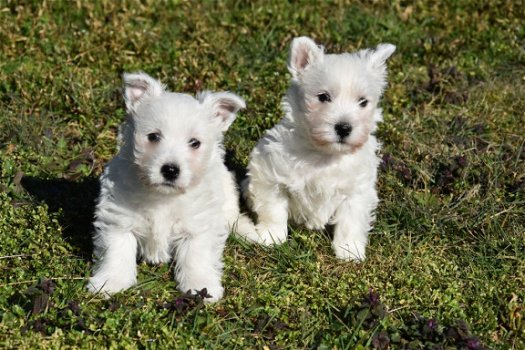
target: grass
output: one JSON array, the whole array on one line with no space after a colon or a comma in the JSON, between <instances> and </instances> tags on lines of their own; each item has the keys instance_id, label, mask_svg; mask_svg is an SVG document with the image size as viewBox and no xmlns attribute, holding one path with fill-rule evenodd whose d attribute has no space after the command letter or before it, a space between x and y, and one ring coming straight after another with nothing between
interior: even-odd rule
<instances>
[{"instance_id":1,"label":"grass","mask_svg":"<svg viewBox=\"0 0 525 350\"><path fill-rule=\"evenodd\" d=\"M484 1L407 2L403 1L245 2L126 1L122 2L10 1L0 3L0 346L4 348L304 348L462 348L524 349L525 345L525 103L525 6L512 0ZM280 100L287 86L286 56L291 38L309 34L330 51L349 51L383 42L393 42L399 49L389 62L389 85L383 100L385 120L378 133L384 145L379 184L381 201L365 264L338 262L331 253L328 235L293 226L290 241L274 250L251 246L231 236L225 254L225 298L217 304L203 306L202 300L177 293L170 266L140 266L139 285L106 301L87 293L84 286L91 270L91 223L99 173L115 152L117 128L125 113L119 93L121 72L143 70L165 82L170 89L192 93L200 89L233 90L247 99L248 105L225 137L232 163L245 168L250 151L264 132L281 118Z\"/></svg>"}]
</instances>

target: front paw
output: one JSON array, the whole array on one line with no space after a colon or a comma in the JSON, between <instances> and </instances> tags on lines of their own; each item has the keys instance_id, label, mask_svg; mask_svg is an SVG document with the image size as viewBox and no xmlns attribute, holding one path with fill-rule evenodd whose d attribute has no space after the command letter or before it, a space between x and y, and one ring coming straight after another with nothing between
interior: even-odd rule
<instances>
[{"instance_id":1,"label":"front paw","mask_svg":"<svg viewBox=\"0 0 525 350\"><path fill-rule=\"evenodd\" d=\"M150 264L154 264L155 265L163 263L169 263L171 260L171 255L166 251L156 250L151 252L149 251L144 251L143 256L144 261L145 261Z\"/></svg>"},{"instance_id":2,"label":"front paw","mask_svg":"<svg viewBox=\"0 0 525 350\"><path fill-rule=\"evenodd\" d=\"M256 227L257 235L254 240L257 243L265 246L278 245L283 243L286 241L288 232L287 231L287 225L270 225L263 223L259 223Z\"/></svg>"},{"instance_id":3,"label":"front paw","mask_svg":"<svg viewBox=\"0 0 525 350\"><path fill-rule=\"evenodd\" d=\"M102 294L106 298L116 293L127 289L136 283L136 279L127 279L120 277L111 277L95 275L88 280L87 288L90 292Z\"/></svg>"},{"instance_id":4,"label":"front paw","mask_svg":"<svg viewBox=\"0 0 525 350\"><path fill-rule=\"evenodd\" d=\"M332 245L334 251L337 258L343 260L347 261L362 262L366 259L366 247L367 243L358 241L351 241L349 242L340 243L338 242L333 242Z\"/></svg>"},{"instance_id":5,"label":"front paw","mask_svg":"<svg viewBox=\"0 0 525 350\"><path fill-rule=\"evenodd\" d=\"M224 293L224 289L221 285L213 287L207 288L206 288L209 297L205 298L204 301L206 303L214 303L218 301L223 298Z\"/></svg>"},{"instance_id":6,"label":"front paw","mask_svg":"<svg viewBox=\"0 0 525 350\"><path fill-rule=\"evenodd\" d=\"M189 292L193 294L198 293L205 288L209 297L204 298L204 303L213 303L219 301L223 297L224 293L224 289L220 282L205 282L201 283L192 281L191 280L187 282L178 286L178 289L183 292Z\"/></svg>"},{"instance_id":7,"label":"front paw","mask_svg":"<svg viewBox=\"0 0 525 350\"><path fill-rule=\"evenodd\" d=\"M255 226L251 220L251 219L241 213L235 221L228 223L228 229L232 232L241 237L243 237L252 242L257 235L256 231Z\"/></svg>"}]
</instances>

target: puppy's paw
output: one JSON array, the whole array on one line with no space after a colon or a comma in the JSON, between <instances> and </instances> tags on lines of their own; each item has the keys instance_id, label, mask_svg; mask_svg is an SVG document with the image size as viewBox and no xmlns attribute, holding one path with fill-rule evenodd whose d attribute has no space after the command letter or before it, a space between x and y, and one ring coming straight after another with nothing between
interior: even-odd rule
<instances>
[{"instance_id":1,"label":"puppy's paw","mask_svg":"<svg viewBox=\"0 0 525 350\"><path fill-rule=\"evenodd\" d=\"M220 282L215 282L211 281L207 282L201 282L189 280L185 283L178 286L178 290L185 292L189 291L194 294L206 288L209 297L203 299L205 303L212 303L216 302L222 298L224 294L224 289Z\"/></svg>"},{"instance_id":2,"label":"puppy's paw","mask_svg":"<svg viewBox=\"0 0 525 350\"><path fill-rule=\"evenodd\" d=\"M167 263L171 261L171 255L166 251L157 250L152 252L146 251L144 252L143 257L146 262L150 264L155 264Z\"/></svg>"},{"instance_id":3,"label":"puppy's paw","mask_svg":"<svg viewBox=\"0 0 525 350\"><path fill-rule=\"evenodd\" d=\"M205 298L204 301L206 303L214 303L218 301L223 298L224 292L224 288L220 285L212 287L208 288L207 287L207 292L210 297L209 298Z\"/></svg>"},{"instance_id":4,"label":"puppy's paw","mask_svg":"<svg viewBox=\"0 0 525 350\"><path fill-rule=\"evenodd\" d=\"M367 243L358 241L349 241L351 242L339 243L333 242L332 245L334 251L337 258L343 260L347 261L362 262L366 259L366 247Z\"/></svg>"},{"instance_id":5,"label":"puppy's paw","mask_svg":"<svg viewBox=\"0 0 525 350\"><path fill-rule=\"evenodd\" d=\"M267 246L283 244L286 241L288 232L287 231L287 225L270 225L263 223L259 223L256 227L257 235L255 238L255 242L259 244Z\"/></svg>"},{"instance_id":6,"label":"puppy's paw","mask_svg":"<svg viewBox=\"0 0 525 350\"><path fill-rule=\"evenodd\" d=\"M103 276L96 276L91 277L87 285L87 289L91 292L100 294L106 298L109 298L113 294L125 290L134 285L136 281L128 279L111 277Z\"/></svg>"},{"instance_id":7,"label":"puppy's paw","mask_svg":"<svg viewBox=\"0 0 525 350\"><path fill-rule=\"evenodd\" d=\"M241 213L236 220L228 223L229 230L242 237L244 237L249 240L253 240L252 238L257 236L256 230L254 225L250 218Z\"/></svg>"}]
</instances>

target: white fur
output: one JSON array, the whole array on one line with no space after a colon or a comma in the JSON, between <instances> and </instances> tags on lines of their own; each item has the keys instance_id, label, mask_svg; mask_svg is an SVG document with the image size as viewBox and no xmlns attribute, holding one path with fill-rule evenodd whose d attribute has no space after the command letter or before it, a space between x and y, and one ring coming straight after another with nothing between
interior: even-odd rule
<instances>
[{"instance_id":1,"label":"white fur","mask_svg":"<svg viewBox=\"0 0 525 350\"><path fill-rule=\"evenodd\" d=\"M237 189L233 178L223 163L224 150L222 145L223 133L235 118L237 110L246 106L244 100L231 93L217 93L205 92L198 95L196 99L188 95L167 92L158 81L143 73L124 74L124 96L128 117L121 129L121 146L118 154L106 167L100 179L101 191L96 211L94 246L97 259L93 277L89 279L88 290L108 295L127 289L137 282L136 258L141 256L145 261L155 264L176 260L175 277L181 291L207 289L212 298L205 301L217 301L223 296L223 287L221 283L223 250L230 229L253 231L251 221L239 213ZM161 171L166 164L178 167L179 173L175 179L166 178ZM159 141L151 141L147 136L153 133L159 134ZM198 148L191 147L194 138L201 143Z\"/></svg>"},{"instance_id":2,"label":"white fur","mask_svg":"<svg viewBox=\"0 0 525 350\"><path fill-rule=\"evenodd\" d=\"M388 44L379 45L375 50L362 50L355 53L325 54L323 49L308 37L298 37L292 43L288 69L292 75L291 85L283 102L285 117L260 140L251 154L248 170L248 178L243 185L244 194L259 218L256 230L243 235L249 240L266 245L283 243L287 237L287 218L310 229L322 229L328 224L334 224L333 248L337 257L346 260L364 260L368 233L371 228L378 199L375 187L377 174L379 144L373 134L377 123L382 120L381 108L376 107L386 83L386 71L385 60L395 51L395 46ZM335 124L352 126L348 137L337 133ZM330 101L321 102L319 94L328 93ZM361 107L362 99L367 99L368 105Z\"/></svg>"}]
</instances>

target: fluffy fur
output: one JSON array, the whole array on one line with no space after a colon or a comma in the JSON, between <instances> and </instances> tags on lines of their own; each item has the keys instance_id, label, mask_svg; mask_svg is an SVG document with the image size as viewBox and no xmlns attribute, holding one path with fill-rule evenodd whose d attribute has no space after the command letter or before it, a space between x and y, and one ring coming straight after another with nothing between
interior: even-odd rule
<instances>
[{"instance_id":1,"label":"fluffy fur","mask_svg":"<svg viewBox=\"0 0 525 350\"><path fill-rule=\"evenodd\" d=\"M239 215L237 189L233 178L223 163L223 133L235 119L237 110L245 107L245 102L239 96L225 92L218 93L204 92L199 94L196 99L189 95L167 92L158 81L143 73L124 74L124 97L128 116L121 128L121 147L117 155L106 167L100 179L101 191L96 210L94 245L96 261L93 277L89 279L88 290L108 295L127 289L137 282L136 258L141 256L146 262L154 264L176 260L175 277L181 291L206 289L212 297L207 301L218 301L222 296L222 254L229 230L235 228L254 231L250 220Z\"/></svg>"},{"instance_id":2,"label":"fluffy fur","mask_svg":"<svg viewBox=\"0 0 525 350\"><path fill-rule=\"evenodd\" d=\"M365 260L365 250L378 199L375 187L377 175L379 143L373 133L382 116L378 103L386 84L386 60L395 50L395 45L382 44L371 50L362 50L355 53L325 54L323 49L308 37L298 37L292 42L288 68L292 76L291 85L283 102L285 117L260 140L251 154L248 169L248 178L243 186L244 193L258 217L257 229L244 235L247 239L264 245L279 244L287 239L287 218L310 229L322 229L328 224L334 224L333 248L337 257L346 260Z\"/></svg>"}]
</instances>

